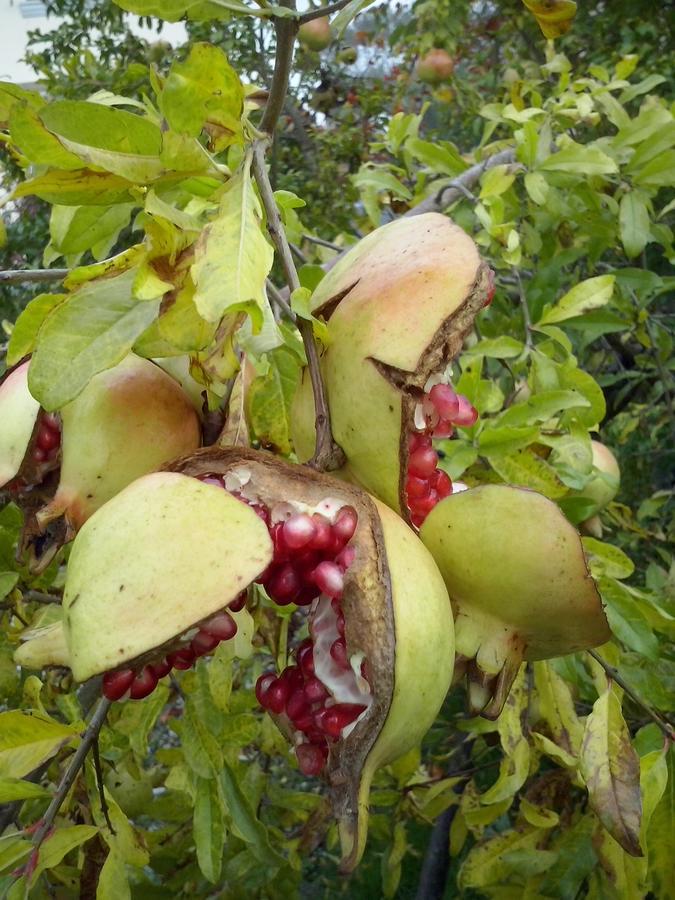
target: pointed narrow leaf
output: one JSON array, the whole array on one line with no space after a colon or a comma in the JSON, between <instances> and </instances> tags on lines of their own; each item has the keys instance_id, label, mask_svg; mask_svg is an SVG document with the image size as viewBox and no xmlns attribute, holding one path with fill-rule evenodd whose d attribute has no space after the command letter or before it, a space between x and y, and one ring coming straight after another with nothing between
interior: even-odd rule
<instances>
[{"instance_id":1,"label":"pointed narrow leaf","mask_svg":"<svg viewBox=\"0 0 675 900\"><path fill-rule=\"evenodd\" d=\"M612 297L615 280L615 275L604 275L591 278L577 284L570 290L550 309L543 315L538 324L549 324L563 321L569 318L581 315L590 310L606 305Z\"/></svg>"}]
</instances>

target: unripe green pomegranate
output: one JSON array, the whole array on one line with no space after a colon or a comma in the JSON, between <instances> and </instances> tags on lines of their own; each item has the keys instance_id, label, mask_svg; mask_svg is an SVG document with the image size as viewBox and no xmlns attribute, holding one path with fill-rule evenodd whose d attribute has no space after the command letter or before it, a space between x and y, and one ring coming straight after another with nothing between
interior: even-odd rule
<instances>
[{"instance_id":1,"label":"unripe green pomegranate","mask_svg":"<svg viewBox=\"0 0 675 900\"><path fill-rule=\"evenodd\" d=\"M491 301L494 288L491 270L482 262L472 238L443 215L431 213L402 219L375 230L344 255L318 286L311 300L313 314L327 321L329 341L320 358L334 437L346 454L347 464L341 475L364 486L417 528L434 505L453 489L446 474L440 469L431 439L450 437L455 427L470 427L478 415L467 399L455 392L451 385L452 363L478 312ZM306 369L292 406L291 423L295 448L301 462L310 459L315 449L315 410L309 374Z\"/></svg>"},{"instance_id":2,"label":"unripe green pomegranate","mask_svg":"<svg viewBox=\"0 0 675 900\"><path fill-rule=\"evenodd\" d=\"M307 22L300 26L298 33L298 39L301 44L308 49L314 51L320 51L329 46L332 40L332 33L328 17L321 17Z\"/></svg>"},{"instance_id":3,"label":"unripe green pomegranate","mask_svg":"<svg viewBox=\"0 0 675 900\"><path fill-rule=\"evenodd\" d=\"M592 500L597 504L598 511L603 509L612 501L619 491L620 481L620 470L618 462L611 450L599 441L591 440L593 468L597 470L597 474L580 492L583 496Z\"/></svg>"},{"instance_id":4,"label":"unripe green pomegranate","mask_svg":"<svg viewBox=\"0 0 675 900\"><path fill-rule=\"evenodd\" d=\"M45 413L30 393L28 385L29 360L10 371L0 385L0 417L4 423L0 445L0 485L26 512L23 545L34 556L33 567L38 572L46 566L61 545L69 540L93 512L139 475L155 470L170 459L198 448L201 439L198 415L176 381L150 361L131 354L114 367L95 375L82 392L56 413Z\"/></svg>"},{"instance_id":5,"label":"unripe green pomegranate","mask_svg":"<svg viewBox=\"0 0 675 900\"><path fill-rule=\"evenodd\" d=\"M309 638L294 647L293 658L281 673L268 672L257 682L256 696L294 746L300 769L308 776L323 775L327 780L340 827L345 869L352 869L360 858L366 841L369 790L374 771L417 745L436 717L451 682L454 659L454 627L448 593L432 557L413 532L392 511L355 487L257 451L209 448L171 464L171 469L139 478L96 512L82 528L73 543L64 593L64 629L70 662L76 681L103 674L103 693L110 699L146 697L170 668L186 668L234 634L226 628L232 608L242 609L250 583L261 583L275 604L304 606L308 614Z\"/></svg>"},{"instance_id":6,"label":"unripe green pomegranate","mask_svg":"<svg viewBox=\"0 0 675 900\"><path fill-rule=\"evenodd\" d=\"M450 55L445 50L438 48L434 48L426 53L416 64L416 73L420 81L432 85L437 85L449 80L454 70L454 61Z\"/></svg>"},{"instance_id":7,"label":"unripe green pomegranate","mask_svg":"<svg viewBox=\"0 0 675 900\"><path fill-rule=\"evenodd\" d=\"M439 566L452 600L456 623L457 675L467 674L471 710L488 718L497 718L522 661L546 659L597 646L607 641L611 635L597 588L589 572L579 535L554 502L533 491L506 485L485 485L453 494L432 509L419 534Z\"/></svg>"}]
</instances>

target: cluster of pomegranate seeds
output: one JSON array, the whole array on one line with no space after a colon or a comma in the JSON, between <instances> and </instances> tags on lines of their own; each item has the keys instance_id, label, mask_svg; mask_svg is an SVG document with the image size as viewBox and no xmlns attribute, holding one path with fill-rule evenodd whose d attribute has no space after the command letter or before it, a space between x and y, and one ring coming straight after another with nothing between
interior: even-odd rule
<instances>
[{"instance_id":1,"label":"cluster of pomegranate seeds","mask_svg":"<svg viewBox=\"0 0 675 900\"><path fill-rule=\"evenodd\" d=\"M318 775L322 770L328 755L329 744L340 739L343 729L352 724L367 708L367 704L336 701L324 683L317 677L314 658L315 649L312 639L308 638L300 644L296 651L296 664L288 666L278 677L272 673L264 674L258 679L255 690L258 701L264 709L277 715L287 715L297 735L296 753L301 771L307 775ZM345 677L353 676L347 656L346 644L344 638L344 619L337 598L330 601L336 614L338 636L330 646L330 655L333 662L342 669Z\"/></svg>"},{"instance_id":2,"label":"cluster of pomegranate seeds","mask_svg":"<svg viewBox=\"0 0 675 900\"><path fill-rule=\"evenodd\" d=\"M61 441L61 431L58 416L52 413L44 413L41 417L38 425L38 429L32 452L33 459L37 462L45 462L53 458L58 451Z\"/></svg>"},{"instance_id":3,"label":"cluster of pomegranate seeds","mask_svg":"<svg viewBox=\"0 0 675 900\"><path fill-rule=\"evenodd\" d=\"M478 417L477 411L466 397L455 392L450 385L440 383L433 386L425 396L416 413L416 431L409 436L409 455L406 482L406 497L413 524L419 528L427 515L440 500L452 493L452 483L448 475L438 467L439 457L432 444L432 438L449 438L453 432L453 426L468 427L474 424Z\"/></svg>"},{"instance_id":4,"label":"cluster of pomegranate seeds","mask_svg":"<svg viewBox=\"0 0 675 900\"><path fill-rule=\"evenodd\" d=\"M229 613L240 611L246 604L247 596L245 590L230 605L227 610L222 610L200 624L196 633L189 642L169 653L162 660L144 665L140 670L132 668L123 668L108 672L103 676L102 691L104 696L111 701L127 698L139 700L147 697L155 688L159 680L169 674L172 669L183 670L189 669L197 658L213 652L220 642L233 638L237 631L237 624Z\"/></svg>"}]
</instances>

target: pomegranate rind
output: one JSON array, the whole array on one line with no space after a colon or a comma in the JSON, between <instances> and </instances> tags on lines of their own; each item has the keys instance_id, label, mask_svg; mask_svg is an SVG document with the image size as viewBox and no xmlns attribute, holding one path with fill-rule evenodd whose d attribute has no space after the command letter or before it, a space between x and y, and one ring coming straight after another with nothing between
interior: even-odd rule
<instances>
[{"instance_id":1,"label":"pomegranate rind","mask_svg":"<svg viewBox=\"0 0 675 900\"><path fill-rule=\"evenodd\" d=\"M7 373L0 384L0 473L0 487L4 486L18 474L29 446L40 409L40 404L31 394L28 387L28 362L24 362Z\"/></svg>"},{"instance_id":2,"label":"pomegranate rind","mask_svg":"<svg viewBox=\"0 0 675 900\"><path fill-rule=\"evenodd\" d=\"M29 629L23 632L21 636L22 643L14 653L14 660L16 664L28 669L40 669L50 666L70 667L70 657L63 624L60 620L45 626Z\"/></svg>"},{"instance_id":3,"label":"pomegranate rind","mask_svg":"<svg viewBox=\"0 0 675 900\"><path fill-rule=\"evenodd\" d=\"M314 314L328 319L329 343L320 357L335 439L347 456L347 464L341 475L363 486L409 521L404 489L408 455L407 436L414 427L414 412L430 376L444 369L460 351L464 337L484 304L489 287L488 268L481 260L475 242L461 229L440 213L429 213L387 224L371 233L347 253L320 283L311 299ZM310 459L315 449L315 410L309 375L306 369L292 405L291 423L294 446L301 462Z\"/></svg>"},{"instance_id":4,"label":"pomegranate rind","mask_svg":"<svg viewBox=\"0 0 675 900\"><path fill-rule=\"evenodd\" d=\"M620 483L620 468L616 458L610 449L599 441L593 440L591 442L593 467L596 473L594 477L578 493L582 496L593 500L599 511L603 509L612 501L619 491Z\"/></svg>"},{"instance_id":5,"label":"pomegranate rind","mask_svg":"<svg viewBox=\"0 0 675 900\"><path fill-rule=\"evenodd\" d=\"M177 382L153 362L131 354L118 365L94 376L77 398L60 410L62 425L62 459L59 485L53 499L35 514L41 528L63 515L72 536L96 510L135 479L159 468L167 461L197 448L200 443L199 419L190 401Z\"/></svg>"},{"instance_id":6,"label":"pomegranate rind","mask_svg":"<svg viewBox=\"0 0 675 900\"><path fill-rule=\"evenodd\" d=\"M289 464L270 454L242 448L204 448L186 459L173 462L169 468L196 476L214 472L236 481L239 474L248 475L259 500L269 508L280 502L301 503L311 507L330 497L357 510L358 524L350 543L355 557L345 572L341 606L345 619L345 637L348 656L366 658L372 692L369 707L348 735L330 746L326 771L334 809L340 825L344 871L352 871L361 857L366 842L369 789L375 770L416 746L436 716L451 683L454 659L453 620L448 592L433 559L410 528L395 513L357 487L303 466ZM275 722L290 741L295 735L286 716L274 716Z\"/></svg>"},{"instance_id":7,"label":"pomegranate rind","mask_svg":"<svg viewBox=\"0 0 675 900\"><path fill-rule=\"evenodd\" d=\"M254 511L222 489L176 473L160 472L139 478L96 512L84 525L74 541L69 562L63 601L65 630L73 676L78 682L122 665L175 639L200 621L227 606L263 571L272 559L273 547L266 526Z\"/></svg>"},{"instance_id":8,"label":"pomegranate rind","mask_svg":"<svg viewBox=\"0 0 675 900\"><path fill-rule=\"evenodd\" d=\"M333 789L335 806L340 810L339 829L343 855L342 871L352 871L362 857L367 834L368 798L372 777L378 768L394 761L419 744L437 717L452 681L455 656L454 626L447 589L432 556L412 530L391 510L381 502L375 501L382 530L394 612L396 650L393 694L388 714L377 740L363 762L361 780L357 796L337 784Z\"/></svg>"},{"instance_id":9,"label":"pomegranate rind","mask_svg":"<svg viewBox=\"0 0 675 900\"><path fill-rule=\"evenodd\" d=\"M420 528L420 537L431 552L444 579L455 610L457 656L474 662L468 667L484 691L482 713L494 718L499 712L521 661L547 659L594 647L606 642L611 636L598 589L589 572L579 534L554 503L535 491L506 485L484 485L452 495L436 505Z\"/></svg>"}]
</instances>

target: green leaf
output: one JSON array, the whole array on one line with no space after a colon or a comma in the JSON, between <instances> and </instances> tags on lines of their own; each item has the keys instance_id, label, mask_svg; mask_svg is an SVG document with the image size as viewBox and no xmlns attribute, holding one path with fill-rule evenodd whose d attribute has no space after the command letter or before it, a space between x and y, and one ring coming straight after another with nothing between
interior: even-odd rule
<instances>
[{"instance_id":1,"label":"green leaf","mask_svg":"<svg viewBox=\"0 0 675 900\"><path fill-rule=\"evenodd\" d=\"M566 494L567 489L560 480L552 467L542 458L527 450L523 450L513 454L494 456L490 458L490 465L506 483L527 487L538 491L551 499L558 499Z\"/></svg>"},{"instance_id":2,"label":"green leaf","mask_svg":"<svg viewBox=\"0 0 675 900\"><path fill-rule=\"evenodd\" d=\"M10 82L0 81L0 127L4 129L8 124L11 112L16 106L25 104L31 108L38 109L45 105L46 101L42 95L36 91L27 90Z\"/></svg>"},{"instance_id":3,"label":"green leaf","mask_svg":"<svg viewBox=\"0 0 675 900\"><path fill-rule=\"evenodd\" d=\"M0 713L0 777L21 778L55 755L61 748L78 739L79 731L77 726L68 726L59 724L52 720L46 720L37 715L27 715L19 711L8 711Z\"/></svg>"},{"instance_id":4,"label":"green leaf","mask_svg":"<svg viewBox=\"0 0 675 900\"><path fill-rule=\"evenodd\" d=\"M540 828L522 831L509 830L474 846L462 865L458 878L458 887L462 890L469 888L480 888L495 884L503 883L512 873L510 867L503 857L510 852L534 849L546 832Z\"/></svg>"},{"instance_id":5,"label":"green leaf","mask_svg":"<svg viewBox=\"0 0 675 900\"><path fill-rule=\"evenodd\" d=\"M498 196L502 194L511 187L515 179L515 174L508 172L509 167L504 165L490 167L481 177L481 183L480 198L484 199Z\"/></svg>"},{"instance_id":6,"label":"green leaf","mask_svg":"<svg viewBox=\"0 0 675 900\"><path fill-rule=\"evenodd\" d=\"M31 877L31 884L35 885L42 872L57 866L70 851L88 841L98 833L98 827L89 825L75 825L60 828L47 837L41 847L38 856L38 863Z\"/></svg>"},{"instance_id":7,"label":"green leaf","mask_svg":"<svg viewBox=\"0 0 675 900\"><path fill-rule=\"evenodd\" d=\"M625 105L636 97L649 92L667 80L663 75L651 74L640 82L630 86L623 91L619 97L619 102Z\"/></svg>"},{"instance_id":8,"label":"green leaf","mask_svg":"<svg viewBox=\"0 0 675 900\"><path fill-rule=\"evenodd\" d=\"M61 100L42 108L39 113L40 118L47 129L58 137L62 145L76 155L87 164L94 165L137 183L147 183L162 174L164 167L159 158L161 147L161 133L158 126L144 117L122 110L87 101Z\"/></svg>"},{"instance_id":9,"label":"green leaf","mask_svg":"<svg viewBox=\"0 0 675 900\"><path fill-rule=\"evenodd\" d=\"M448 474L453 480L457 480L469 467L475 463L478 457L478 451L474 446L466 441L460 440L444 441L441 445L444 455L440 465Z\"/></svg>"},{"instance_id":10,"label":"green leaf","mask_svg":"<svg viewBox=\"0 0 675 900\"><path fill-rule=\"evenodd\" d=\"M540 430L537 426L517 426L501 425L498 420L487 425L479 435L478 446L480 454L490 458L495 455L502 454L512 454L517 451L525 448L537 440Z\"/></svg>"},{"instance_id":11,"label":"green leaf","mask_svg":"<svg viewBox=\"0 0 675 900\"><path fill-rule=\"evenodd\" d=\"M300 364L296 356L287 347L281 347L268 353L269 366L265 375L256 377L250 386L247 397L247 408L249 422L257 438L267 447L274 447L275 451L286 455L291 451L290 420L290 407L300 379Z\"/></svg>"},{"instance_id":12,"label":"green leaf","mask_svg":"<svg viewBox=\"0 0 675 900\"><path fill-rule=\"evenodd\" d=\"M0 777L0 803L7 803L19 800L51 797L50 792L45 788L37 784L17 778Z\"/></svg>"},{"instance_id":13,"label":"green leaf","mask_svg":"<svg viewBox=\"0 0 675 900\"><path fill-rule=\"evenodd\" d=\"M207 322L217 322L227 313L245 311L250 315L256 331L263 323L262 307L268 303L265 288L265 282L273 263L273 251L262 230L262 212L250 178L250 161L231 179L224 191L218 217L205 228L195 246L195 262L192 267L192 276L196 285L195 302L198 312Z\"/></svg>"},{"instance_id":14,"label":"green leaf","mask_svg":"<svg viewBox=\"0 0 675 900\"><path fill-rule=\"evenodd\" d=\"M597 147L580 145L571 141L570 145L546 158L539 166L539 170L570 173L577 176L588 175L586 176L613 174L618 172L617 163Z\"/></svg>"},{"instance_id":15,"label":"green leaf","mask_svg":"<svg viewBox=\"0 0 675 900\"><path fill-rule=\"evenodd\" d=\"M378 192L387 191L397 199L412 200L412 195L409 189L388 169L371 164L363 166L353 178L354 183L360 191L369 188Z\"/></svg>"},{"instance_id":16,"label":"green leaf","mask_svg":"<svg viewBox=\"0 0 675 900\"><path fill-rule=\"evenodd\" d=\"M169 292L163 300L160 315L157 321L158 335L176 348L185 351L191 351L203 349L208 346L214 336L217 327L214 323L206 322L198 313L194 298L196 288L190 279L178 290Z\"/></svg>"},{"instance_id":17,"label":"green leaf","mask_svg":"<svg viewBox=\"0 0 675 900\"><path fill-rule=\"evenodd\" d=\"M133 199L130 190L134 185L125 178L106 172L94 172L85 168L74 171L55 170L28 180L17 186L12 195L18 198L25 196L35 195L52 204L73 205L93 205L97 206L128 202Z\"/></svg>"},{"instance_id":18,"label":"green leaf","mask_svg":"<svg viewBox=\"0 0 675 900\"><path fill-rule=\"evenodd\" d=\"M466 170L467 165L455 149L437 143L423 140L415 136L408 139L405 144L405 149L425 166L436 172L451 176L455 176Z\"/></svg>"},{"instance_id":19,"label":"green leaf","mask_svg":"<svg viewBox=\"0 0 675 900\"><path fill-rule=\"evenodd\" d=\"M535 682L539 704L540 716L547 723L549 733L557 744L573 756L578 756L583 738L583 727L576 713L570 689L568 685L546 661L538 661L533 664Z\"/></svg>"},{"instance_id":20,"label":"green leaf","mask_svg":"<svg viewBox=\"0 0 675 900\"><path fill-rule=\"evenodd\" d=\"M192 44L187 60L174 62L165 83L160 99L161 108L170 126L178 132L197 137L205 126L209 126L215 151L224 149L241 136L244 92L239 77L220 48L206 43Z\"/></svg>"},{"instance_id":21,"label":"green leaf","mask_svg":"<svg viewBox=\"0 0 675 900\"><path fill-rule=\"evenodd\" d=\"M215 885L220 878L225 837L225 830L220 793L214 781L196 776L195 781L193 824L193 833L199 867L205 878Z\"/></svg>"},{"instance_id":22,"label":"green leaf","mask_svg":"<svg viewBox=\"0 0 675 900\"><path fill-rule=\"evenodd\" d=\"M593 846L592 837L595 826L595 818L589 815L578 820L569 830L563 831L559 839L551 848L557 853L557 860L547 873L546 878L539 884L539 893L541 897L554 897L560 900L576 900L585 881L597 864L597 857Z\"/></svg>"},{"instance_id":23,"label":"green leaf","mask_svg":"<svg viewBox=\"0 0 675 900\"><path fill-rule=\"evenodd\" d=\"M220 775L220 786L224 796L232 831L235 835L248 844L250 850L257 859L264 864L271 867L277 867L286 865L286 861L272 848L266 828L256 816L248 799L240 787L240 783L229 764L224 762Z\"/></svg>"},{"instance_id":24,"label":"green leaf","mask_svg":"<svg viewBox=\"0 0 675 900\"><path fill-rule=\"evenodd\" d=\"M33 352L39 330L47 317L68 295L64 294L40 294L28 303L17 319L11 334L7 352L7 364L11 367L24 357Z\"/></svg>"},{"instance_id":25,"label":"green leaf","mask_svg":"<svg viewBox=\"0 0 675 900\"><path fill-rule=\"evenodd\" d=\"M615 280L615 275L603 275L587 279L571 288L553 307L546 311L539 321L539 324L548 324L560 322L574 316L578 316L590 310L606 305L612 297Z\"/></svg>"},{"instance_id":26,"label":"green leaf","mask_svg":"<svg viewBox=\"0 0 675 900\"><path fill-rule=\"evenodd\" d=\"M582 541L585 551L590 557L591 569L594 575L599 576L604 575L610 578L624 579L633 574L635 567L631 559L618 547L590 537L583 537Z\"/></svg>"},{"instance_id":27,"label":"green leaf","mask_svg":"<svg viewBox=\"0 0 675 900\"><path fill-rule=\"evenodd\" d=\"M16 572L0 572L0 600L3 600L15 587L19 579L19 574Z\"/></svg>"},{"instance_id":28,"label":"green leaf","mask_svg":"<svg viewBox=\"0 0 675 900\"><path fill-rule=\"evenodd\" d=\"M612 632L627 646L653 660L657 660L659 653L659 643L646 616L628 589L613 579L603 576L599 581L600 590L606 605L605 610Z\"/></svg>"},{"instance_id":29,"label":"green leaf","mask_svg":"<svg viewBox=\"0 0 675 900\"><path fill-rule=\"evenodd\" d=\"M94 375L117 364L127 355L137 338L157 316L160 300L138 302L131 292L136 269L132 269L119 275L86 283L55 309L43 324L29 374L29 384L31 392L47 410L56 410L75 398Z\"/></svg>"},{"instance_id":30,"label":"green leaf","mask_svg":"<svg viewBox=\"0 0 675 900\"><path fill-rule=\"evenodd\" d=\"M524 343L521 341L508 335L504 335L496 338L486 338L479 341L466 352L469 354L476 354L491 358L505 359L518 357L524 351Z\"/></svg>"},{"instance_id":31,"label":"green leaf","mask_svg":"<svg viewBox=\"0 0 675 900\"><path fill-rule=\"evenodd\" d=\"M622 713L620 702L611 684L596 701L586 723L580 761L580 773L588 788L590 804L604 826L625 851L633 856L642 856L639 841L641 810L641 801L639 781L639 761L630 741L630 734Z\"/></svg>"},{"instance_id":32,"label":"green leaf","mask_svg":"<svg viewBox=\"0 0 675 900\"><path fill-rule=\"evenodd\" d=\"M652 815L647 828L646 841L649 867L654 897L669 900L673 897L673 835L675 835L675 742L670 741L666 750L666 759L668 771L668 781L663 794Z\"/></svg>"},{"instance_id":33,"label":"green leaf","mask_svg":"<svg viewBox=\"0 0 675 900\"><path fill-rule=\"evenodd\" d=\"M180 734L184 757L195 774L203 778L208 779L218 775L223 765L223 758L222 751L215 737L210 732L199 716L195 714L194 706L187 704L182 722L176 723L175 727Z\"/></svg>"},{"instance_id":34,"label":"green leaf","mask_svg":"<svg viewBox=\"0 0 675 900\"><path fill-rule=\"evenodd\" d=\"M134 204L119 204L111 206L53 206L50 223L51 247L62 255L80 254L103 241L112 246L121 229L128 226Z\"/></svg>"},{"instance_id":35,"label":"green leaf","mask_svg":"<svg viewBox=\"0 0 675 900\"><path fill-rule=\"evenodd\" d=\"M623 195L620 202L619 221L621 239L626 255L630 258L638 256L643 250L650 238L650 219L645 196L639 192L633 191Z\"/></svg>"},{"instance_id":36,"label":"green leaf","mask_svg":"<svg viewBox=\"0 0 675 900\"><path fill-rule=\"evenodd\" d=\"M634 174L633 179L634 184L650 188L671 187L675 185L675 150L669 150L655 157L643 166L642 169Z\"/></svg>"},{"instance_id":37,"label":"green leaf","mask_svg":"<svg viewBox=\"0 0 675 900\"><path fill-rule=\"evenodd\" d=\"M590 406L589 401L578 392L571 390L548 390L533 394L525 400L512 406L501 414L498 419L500 426L519 426L545 422L563 410Z\"/></svg>"},{"instance_id":38,"label":"green leaf","mask_svg":"<svg viewBox=\"0 0 675 900\"><path fill-rule=\"evenodd\" d=\"M538 205L544 205L547 201L549 190L549 185L544 175L537 172L527 172L524 178L524 182L526 190L532 201Z\"/></svg>"},{"instance_id":39,"label":"green leaf","mask_svg":"<svg viewBox=\"0 0 675 900\"><path fill-rule=\"evenodd\" d=\"M96 900L131 900L131 893L125 863L117 853L110 851L101 870L98 881L96 895Z\"/></svg>"},{"instance_id":40,"label":"green leaf","mask_svg":"<svg viewBox=\"0 0 675 900\"><path fill-rule=\"evenodd\" d=\"M342 35L349 23L364 9L373 3L375 0L351 0L338 14L333 20L331 24L334 32L339 38Z\"/></svg>"},{"instance_id":41,"label":"green leaf","mask_svg":"<svg viewBox=\"0 0 675 900\"><path fill-rule=\"evenodd\" d=\"M48 166L64 170L75 170L82 168L82 162L78 157L65 149L56 137L47 130L35 109L25 105L15 105L12 110L10 118L10 134L13 141L32 164Z\"/></svg>"}]
</instances>

